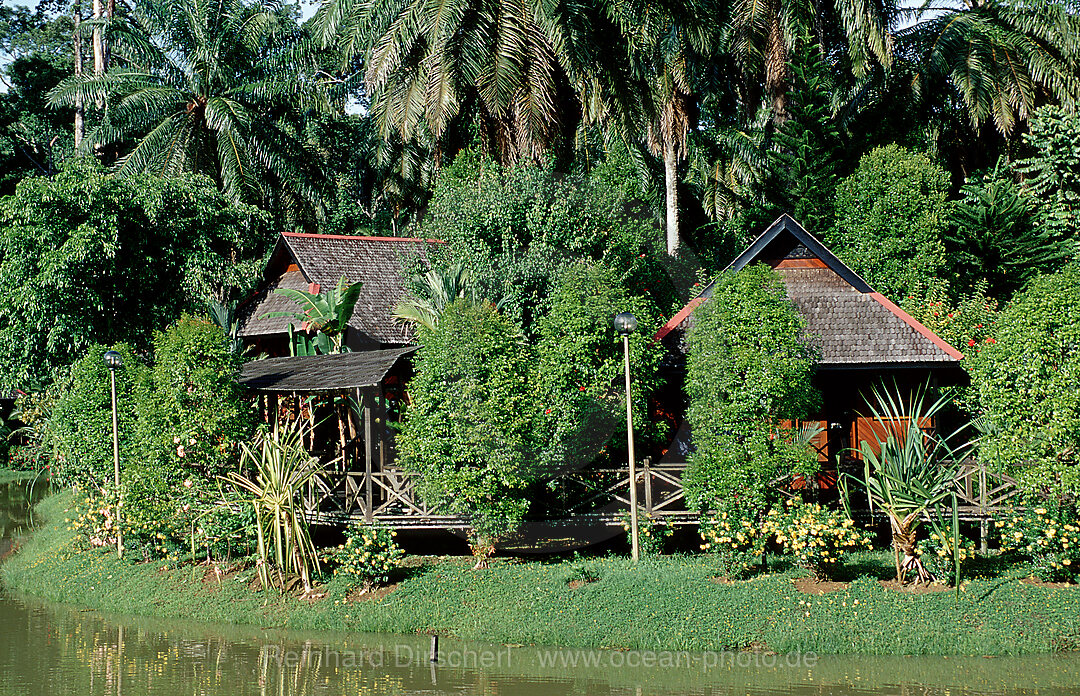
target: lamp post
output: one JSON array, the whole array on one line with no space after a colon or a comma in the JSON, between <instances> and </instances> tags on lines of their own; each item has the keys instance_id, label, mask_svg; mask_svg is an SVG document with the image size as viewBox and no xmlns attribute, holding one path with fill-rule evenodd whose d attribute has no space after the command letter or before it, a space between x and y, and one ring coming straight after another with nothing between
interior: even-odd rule
<instances>
[{"instance_id":1,"label":"lamp post","mask_svg":"<svg viewBox=\"0 0 1080 696\"><path fill-rule=\"evenodd\" d=\"M124 364L120 353L110 349L103 356L105 364L110 369L111 398L113 437L114 481L117 494L117 502L115 514L115 518L117 545L117 552L118 560L122 558L123 545L120 518L121 513L119 449L118 444L118 427L115 371Z\"/></svg>"},{"instance_id":2,"label":"lamp post","mask_svg":"<svg viewBox=\"0 0 1080 696\"><path fill-rule=\"evenodd\" d=\"M629 477L630 481L631 535L632 559L636 563L639 559L638 502L636 480L636 467L634 445L629 352L629 335L637 329L637 321L633 314L626 312L616 315L614 322L614 327L621 336L623 341L626 400L626 412Z\"/></svg>"}]
</instances>

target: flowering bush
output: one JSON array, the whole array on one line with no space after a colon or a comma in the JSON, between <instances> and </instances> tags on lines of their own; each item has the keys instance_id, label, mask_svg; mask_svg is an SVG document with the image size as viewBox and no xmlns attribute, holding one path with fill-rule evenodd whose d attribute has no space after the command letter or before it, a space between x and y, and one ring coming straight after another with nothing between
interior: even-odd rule
<instances>
[{"instance_id":1,"label":"flowering bush","mask_svg":"<svg viewBox=\"0 0 1080 696\"><path fill-rule=\"evenodd\" d=\"M719 562L719 570L721 575L730 579L747 576L751 574L763 551L765 539L760 532L760 525L744 512L719 511L714 517L701 521L700 534L703 541L702 550L715 554Z\"/></svg>"},{"instance_id":2,"label":"flowering bush","mask_svg":"<svg viewBox=\"0 0 1080 696\"><path fill-rule=\"evenodd\" d=\"M348 529L345 534L345 542L326 552L324 557L327 562L335 566L334 574L345 578L349 587L361 586L368 587L387 582L391 572L399 566L405 552L395 543L396 532L388 528L359 524Z\"/></svg>"},{"instance_id":3,"label":"flowering bush","mask_svg":"<svg viewBox=\"0 0 1080 696\"><path fill-rule=\"evenodd\" d=\"M953 540L950 533L940 532L931 532L928 539L921 542L917 545L917 551L924 566L934 577L938 581L947 585L953 584L956 576L954 563ZM975 543L961 537L957 545L960 565L964 567L965 563L974 558L975 552Z\"/></svg>"},{"instance_id":4,"label":"flowering bush","mask_svg":"<svg viewBox=\"0 0 1080 696\"><path fill-rule=\"evenodd\" d=\"M658 555L662 554L667 540L673 534L674 528L664 520L654 517L651 513L639 512L638 518L639 530L639 546L641 554ZM628 511L621 516L622 527L627 533L627 542L632 544L631 533L631 517Z\"/></svg>"},{"instance_id":5,"label":"flowering bush","mask_svg":"<svg viewBox=\"0 0 1080 696\"><path fill-rule=\"evenodd\" d=\"M870 537L855 527L854 521L837 511L826 508L818 504L810 504L788 500L784 506L771 509L767 515L763 527L764 536L774 536L778 544L795 557L795 564L806 569L815 577L827 577L843 553L860 548L869 548Z\"/></svg>"},{"instance_id":6,"label":"flowering bush","mask_svg":"<svg viewBox=\"0 0 1080 696\"><path fill-rule=\"evenodd\" d=\"M73 515L67 520L71 525L70 529L76 532L76 542L79 546L92 548L115 547L117 526L116 515L116 495L111 492L100 490L77 497L74 507L68 511Z\"/></svg>"},{"instance_id":7,"label":"flowering bush","mask_svg":"<svg viewBox=\"0 0 1080 696\"><path fill-rule=\"evenodd\" d=\"M1065 581L1074 580L1080 567L1080 529L1075 508L1067 505L1053 506L1032 506L1023 514L1014 514L995 522L1000 533L1002 548L1030 558L1034 566L1034 575L1044 581Z\"/></svg>"}]
</instances>

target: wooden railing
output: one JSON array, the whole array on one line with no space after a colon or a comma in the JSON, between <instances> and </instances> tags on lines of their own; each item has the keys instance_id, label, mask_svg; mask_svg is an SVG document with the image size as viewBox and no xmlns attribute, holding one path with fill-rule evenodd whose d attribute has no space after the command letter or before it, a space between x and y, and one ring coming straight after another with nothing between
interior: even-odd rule
<instances>
[{"instance_id":1,"label":"wooden railing","mask_svg":"<svg viewBox=\"0 0 1080 696\"><path fill-rule=\"evenodd\" d=\"M327 471L317 475L304 492L302 501L309 521L327 524L339 524L357 521L376 522L397 527L428 528L463 528L467 526L463 519L426 504L416 490L417 476L394 467L368 474L362 471L338 472ZM616 525L630 504L630 482L626 468L590 468L563 473L538 486L529 517L536 520L572 520L577 518L607 525ZM645 459L638 467L637 480L639 503L649 515L666 518L672 524L696 524L696 516L686 510L681 479L686 464L654 464Z\"/></svg>"},{"instance_id":2,"label":"wooden railing","mask_svg":"<svg viewBox=\"0 0 1080 696\"><path fill-rule=\"evenodd\" d=\"M304 493L303 504L309 521L330 524L343 524L357 521L376 522L397 527L428 528L466 528L465 519L426 504L416 490L417 476L395 467L368 473L362 471L326 472L317 475ZM561 474L537 486L533 493L529 518L535 520L579 521L607 525L618 524L630 505L630 482L627 468L587 468ZM961 520L979 522L985 531L988 520L1010 508L1019 491L1013 477L995 473L973 460L965 460L960 466L955 480ZM697 524L698 515L686 508L682 476L686 469L686 463L653 463L647 459L640 463L637 472L638 501L646 513L676 525ZM820 477L803 478L786 475L771 483L782 495L793 496L809 493L824 498L837 496L834 476L828 490L820 490Z\"/></svg>"}]
</instances>

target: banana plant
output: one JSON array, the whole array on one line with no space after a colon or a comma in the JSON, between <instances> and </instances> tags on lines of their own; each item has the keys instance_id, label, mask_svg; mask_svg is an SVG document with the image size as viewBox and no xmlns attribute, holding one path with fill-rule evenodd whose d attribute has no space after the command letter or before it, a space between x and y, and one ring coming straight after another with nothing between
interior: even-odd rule
<instances>
[{"instance_id":1,"label":"banana plant","mask_svg":"<svg viewBox=\"0 0 1080 696\"><path fill-rule=\"evenodd\" d=\"M297 340L297 335L290 326L290 344L293 355L339 352L347 352L344 343L345 333L356 306L362 286L362 282L348 283L344 274L335 287L316 293L288 288L279 289L275 291L299 304L300 311L293 312L281 311L267 313L264 317L269 318L282 317L296 319L307 332L314 332L314 337L307 341Z\"/></svg>"},{"instance_id":2,"label":"banana plant","mask_svg":"<svg viewBox=\"0 0 1080 696\"><path fill-rule=\"evenodd\" d=\"M924 385L916 390L906 402L896 386L891 391L874 387L870 410L873 418L881 425L874 434L875 444L862 440L857 450L864 464L862 477L845 472L840 480L845 504L850 514L851 482L865 490L871 505L882 511L889 518L898 582L903 583L908 573L915 572L917 582L929 582L934 578L925 568L918 557L916 536L921 523L927 519L938 530L939 509L948 502L952 508L953 528L958 527L955 481L963 456L975 441L954 445L966 426L944 436L925 428L949 403L950 395L946 393L932 403L928 399L928 387ZM959 565L958 549L953 549L958 586Z\"/></svg>"}]
</instances>

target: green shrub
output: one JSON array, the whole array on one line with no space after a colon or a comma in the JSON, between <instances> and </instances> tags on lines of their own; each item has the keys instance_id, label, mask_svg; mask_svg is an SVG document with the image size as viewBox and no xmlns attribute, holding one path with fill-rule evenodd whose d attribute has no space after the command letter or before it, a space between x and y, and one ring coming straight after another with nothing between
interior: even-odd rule
<instances>
[{"instance_id":1,"label":"green shrub","mask_svg":"<svg viewBox=\"0 0 1080 696\"><path fill-rule=\"evenodd\" d=\"M1033 564L1035 576L1044 581L1067 581L1076 579L1080 566L1080 519L1075 505L1057 505L1048 504L1031 506L1022 514L1014 514L1006 516L996 522L1002 548L1030 559Z\"/></svg>"},{"instance_id":2,"label":"green shrub","mask_svg":"<svg viewBox=\"0 0 1080 696\"><path fill-rule=\"evenodd\" d=\"M870 547L870 537L856 527L854 521L839 511L827 508L817 503L813 504L788 500L783 507L773 507L766 515L762 533L767 537L772 536L785 552L792 555L796 566L806 569L816 578L829 578L844 553Z\"/></svg>"},{"instance_id":3,"label":"green shrub","mask_svg":"<svg viewBox=\"0 0 1080 696\"><path fill-rule=\"evenodd\" d=\"M254 421L250 404L245 401L237 379L240 367L240 358L229 349L227 337L221 328L208 320L184 314L165 331L154 335L154 362L150 379L140 395L137 436L146 468L171 473L162 483L172 486L194 472L212 480L234 467L239 458L237 442L249 440L253 433Z\"/></svg>"},{"instance_id":4,"label":"green shrub","mask_svg":"<svg viewBox=\"0 0 1080 696\"><path fill-rule=\"evenodd\" d=\"M388 582L392 572L400 566L404 552L395 541L396 532L389 528L362 524L357 524L346 530L344 543L325 552L325 560L334 567L334 576L344 578L348 587L362 586L366 588Z\"/></svg>"},{"instance_id":5,"label":"green shrub","mask_svg":"<svg viewBox=\"0 0 1080 696\"><path fill-rule=\"evenodd\" d=\"M749 576L759 569L766 540L761 527L761 516L732 506L728 509L718 511L707 517L703 517L700 526L700 535L702 539L702 550L715 555L719 576L731 579L736 579Z\"/></svg>"},{"instance_id":6,"label":"green shrub","mask_svg":"<svg viewBox=\"0 0 1080 696\"><path fill-rule=\"evenodd\" d=\"M416 373L410 383L411 402L401 426L397 446L402 467L419 475L423 499L447 513L467 515L472 527L472 547L482 561L491 551L493 542L519 528L529 504L525 489L536 480L540 432L536 426L541 409L535 386L535 355L516 327L489 304L474 304L459 300L448 306L434 330L421 329L418 336L421 347L416 356Z\"/></svg>"},{"instance_id":7,"label":"green shrub","mask_svg":"<svg viewBox=\"0 0 1080 696\"><path fill-rule=\"evenodd\" d=\"M613 325L614 315L626 311L634 312L639 324L638 332L630 338L630 353L635 434L639 441L656 441L660 433L647 411L647 397L658 385L657 369L661 354L660 347L648 340L659 323L658 312L647 298L631 296L618 282L613 271L599 264L580 263L567 266L560 276L549 311L539 322L537 384L544 401L543 418L546 445L541 457L546 463L580 467L594 460L600 452L606 454L625 445L625 419L624 370L622 342Z\"/></svg>"},{"instance_id":8,"label":"green shrub","mask_svg":"<svg viewBox=\"0 0 1080 696\"><path fill-rule=\"evenodd\" d=\"M950 179L941 166L928 156L894 145L876 148L861 158L857 170L841 182L837 190L836 213L836 229L825 239L838 255L873 287L896 302L941 275L946 261L944 238L950 209L947 200Z\"/></svg>"},{"instance_id":9,"label":"green shrub","mask_svg":"<svg viewBox=\"0 0 1080 696\"><path fill-rule=\"evenodd\" d=\"M691 425L694 447L684 479L689 505L702 509L734 503L748 509L763 509L774 495L769 483L782 473L811 473L817 466L816 456L779 422L805 417L816 408L819 396L811 384L817 355L803 339L805 322L785 294L779 275L762 264L721 276L710 299L697 308L688 340L689 347L687 389L689 397L688 419Z\"/></svg>"},{"instance_id":10,"label":"green shrub","mask_svg":"<svg viewBox=\"0 0 1080 696\"><path fill-rule=\"evenodd\" d=\"M926 570L930 572L938 582L948 585L954 584L956 576L955 562L958 556L961 569L975 557L975 543L962 537L958 541L951 539L952 534L944 531L932 531L927 539L920 542L917 547L917 552ZM954 554L954 542L957 546L958 553Z\"/></svg>"},{"instance_id":11,"label":"green shrub","mask_svg":"<svg viewBox=\"0 0 1080 696\"><path fill-rule=\"evenodd\" d=\"M502 167L473 149L458 155L452 164L441 171L421 229L423 237L445 240L449 258L464 264L477 283L480 297L499 303L500 310L530 338L536 335L538 321L546 312L562 271L567 265L589 259L610 267L633 295L651 295L665 309L678 301L664 264L669 264L651 211L634 197L631 169L626 157L610 156L587 174L566 176L550 168L528 164Z\"/></svg>"},{"instance_id":12,"label":"green shrub","mask_svg":"<svg viewBox=\"0 0 1080 696\"><path fill-rule=\"evenodd\" d=\"M1073 264L1058 273L1037 278L1004 309L997 322L995 334L965 360L987 435L980 441L979 458L995 468L1015 474L1025 492L1054 496L1078 496L1080 488L1080 358L1080 265Z\"/></svg>"},{"instance_id":13,"label":"green shrub","mask_svg":"<svg viewBox=\"0 0 1080 696\"><path fill-rule=\"evenodd\" d=\"M85 356L73 364L67 375L52 389L37 397L37 406L41 411L39 419L31 426L40 445L54 460L56 481L62 485L80 485L88 490L111 486L114 478L112 415L109 369L102 358L108 347L96 345L90 348ZM146 368L129 346L122 344L110 347L121 354L124 365L116 370L117 406L121 466L126 470L129 465L142 461L142 455L135 433L139 407L139 395L148 376ZM21 405L31 409L27 399Z\"/></svg>"},{"instance_id":14,"label":"green shrub","mask_svg":"<svg viewBox=\"0 0 1080 696\"><path fill-rule=\"evenodd\" d=\"M674 532L674 527L668 522L642 510L638 515L638 537L640 553L646 555L659 555L663 553L667 542ZM627 534L627 543L632 545L631 515L628 511L620 517L621 526Z\"/></svg>"}]
</instances>

